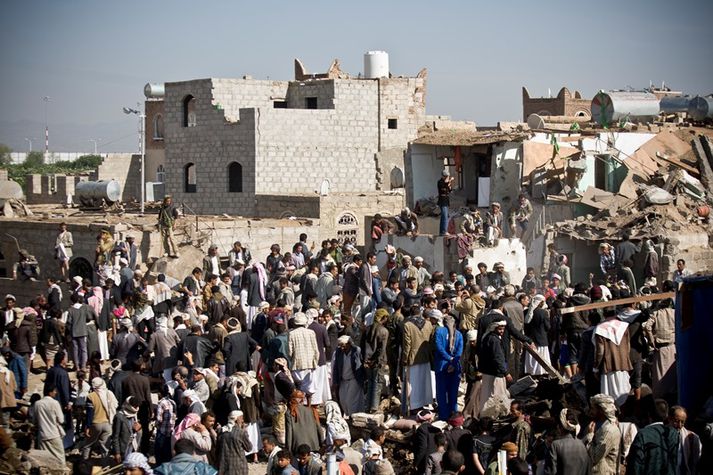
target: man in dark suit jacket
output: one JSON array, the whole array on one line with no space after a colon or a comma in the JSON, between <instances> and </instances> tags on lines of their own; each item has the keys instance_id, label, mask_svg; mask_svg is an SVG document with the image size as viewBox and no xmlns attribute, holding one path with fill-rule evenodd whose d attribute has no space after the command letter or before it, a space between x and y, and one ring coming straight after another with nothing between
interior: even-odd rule
<instances>
[{"instance_id":1,"label":"man in dark suit jacket","mask_svg":"<svg viewBox=\"0 0 713 475\"><path fill-rule=\"evenodd\" d=\"M142 363L139 359L131 363L131 373L122 381L122 396L125 401L128 397L132 397L132 400L139 403L138 419L140 424L144 429L144 433L142 437L140 451L146 453L148 452L149 444L149 421L152 416L152 410L150 384L149 378L141 373L142 367Z\"/></svg>"},{"instance_id":2,"label":"man in dark suit jacket","mask_svg":"<svg viewBox=\"0 0 713 475\"><path fill-rule=\"evenodd\" d=\"M75 293L70 296L72 305L68 310L68 314L66 327L69 336L71 336L73 344L73 358L75 370L85 369L87 361L87 337L88 333L87 326L88 322L93 319L93 311L88 305L83 303L83 297Z\"/></svg>"},{"instance_id":3,"label":"man in dark suit jacket","mask_svg":"<svg viewBox=\"0 0 713 475\"><path fill-rule=\"evenodd\" d=\"M210 356L214 350L214 345L210 340L202 335L202 330L200 325L194 325L191 329L191 333L184 338L178 355L185 365L186 361L185 353L190 353L192 357L192 367L202 368L206 367Z\"/></svg>"},{"instance_id":4,"label":"man in dark suit jacket","mask_svg":"<svg viewBox=\"0 0 713 475\"><path fill-rule=\"evenodd\" d=\"M229 333L224 340L223 352L225 361L225 368L226 374L230 375L237 371L246 372L250 370L250 361L252 353L257 349L259 343L252 339L247 331L237 331L238 323L236 318L231 318L227 321Z\"/></svg>"}]
</instances>

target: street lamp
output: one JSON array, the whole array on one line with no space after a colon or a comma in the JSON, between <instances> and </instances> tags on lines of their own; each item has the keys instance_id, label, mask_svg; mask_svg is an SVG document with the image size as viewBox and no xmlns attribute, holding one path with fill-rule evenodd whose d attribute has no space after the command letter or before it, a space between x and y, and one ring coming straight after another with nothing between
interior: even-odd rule
<instances>
[{"instance_id":1,"label":"street lamp","mask_svg":"<svg viewBox=\"0 0 713 475\"><path fill-rule=\"evenodd\" d=\"M48 103L52 101L52 98L49 96L43 96L42 99L44 103L45 123L45 154L47 155L49 152L49 142L48 121L48 115L47 111L48 107Z\"/></svg>"},{"instance_id":2,"label":"street lamp","mask_svg":"<svg viewBox=\"0 0 713 475\"><path fill-rule=\"evenodd\" d=\"M29 153L33 152L32 151L32 138L24 138L25 141L29 142Z\"/></svg>"},{"instance_id":3,"label":"street lamp","mask_svg":"<svg viewBox=\"0 0 713 475\"><path fill-rule=\"evenodd\" d=\"M88 139L88 142L93 142L94 146L94 155L97 155L98 151L97 150L97 142L101 140L102 139Z\"/></svg>"},{"instance_id":4,"label":"street lamp","mask_svg":"<svg viewBox=\"0 0 713 475\"><path fill-rule=\"evenodd\" d=\"M133 114L137 115L139 119L139 125L138 129L139 139L139 147L141 174L141 192L140 211L143 216L145 208L145 173L144 138L144 131L145 115L141 110L141 105L137 102L137 109L127 108L129 107L123 107L123 112L128 115Z\"/></svg>"}]
</instances>

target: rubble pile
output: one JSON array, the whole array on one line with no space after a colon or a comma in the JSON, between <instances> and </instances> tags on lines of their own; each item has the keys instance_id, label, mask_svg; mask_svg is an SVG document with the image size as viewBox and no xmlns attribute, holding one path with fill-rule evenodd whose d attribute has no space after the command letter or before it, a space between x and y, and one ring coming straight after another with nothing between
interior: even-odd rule
<instances>
[{"instance_id":1,"label":"rubble pile","mask_svg":"<svg viewBox=\"0 0 713 475\"><path fill-rule=\"evenodd\" d=\"M577 239L595 241L619 240L625 230L634 238L660 238L680 232L708 230L710 208L713 204L713 155L709 138L702 134L693 137L689 144L670 131L664 131L646 143L631 156L618 158L626 168L626 175L616 193L589 186L581 195L573 192L563 198L553 197L557 201L582 204L595 209L597 213L580 216L575 219L562 221L552 227L557 233Z\"/></svg>"}]
</instances>

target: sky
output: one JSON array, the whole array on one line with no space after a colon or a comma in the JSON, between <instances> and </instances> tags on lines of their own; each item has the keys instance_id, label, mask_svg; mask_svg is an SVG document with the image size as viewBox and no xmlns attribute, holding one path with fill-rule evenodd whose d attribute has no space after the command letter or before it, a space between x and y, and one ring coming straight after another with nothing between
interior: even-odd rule
<instances>
[{"instance_id":1,"label":"sky","mask_svg":"<svg viewBox=\"0 0 713 475\"><path fill-rule=\"evenodd\" d=\"M363 53L369 50L387 50L393 75L415 75L422 67L428 68L427 113L474 121L479 125L494 125L499 121L522 119L522 85L534 96L555 95L563 85L590 98L600 89L642 88L662 82L692 95L713 93L713 1L673 1L647 0L579 2L553 0L463 1L391 1L261 0L248 2L236 0L123 0L119 1L59 0L2 0L0 8L0 141L17 151L27 151L32 138L34 150L43 149L46 104L51 151L91 152L95 138L100 152L137 150L137 118L122 114L122 108L143 101L143 86L148 82L167 82L212 77L239 77L248 74L256 78L293 79L293 58L300 58L310 72L324 72L335 57L340 59L343 70L355 76L363 70Z\"/></svg>"}]
</instances>

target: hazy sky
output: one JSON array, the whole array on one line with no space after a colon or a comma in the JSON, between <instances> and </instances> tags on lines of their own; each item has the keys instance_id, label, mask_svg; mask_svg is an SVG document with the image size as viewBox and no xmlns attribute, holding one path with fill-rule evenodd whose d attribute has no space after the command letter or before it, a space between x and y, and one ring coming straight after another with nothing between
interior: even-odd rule
<instances>
[{"instance_id":1,"label":"hazy sky","mask_svg":"<svg viewBox=\"0 0 713 475\"><path fill-rule=\"evenodd\" d=\"M89 151L94 147L88 140L100 138L99 151L136 151L136 118L123 115L121 108L143 100L143 84L211 77L239 77L248 73L255 78L292 79L294 57L300 58L312 73L325 71L333 58L340 58L343 70L355 75L363 70L363 52L378 49L388 51L393 75L415 75L423 66L428 68L427 112L471 120L482 125L521 118L521 87L525 84L533 95L555 94L563 84L590 97L599 89L632 87L641 88L665 80L668 85L694 95L713 93L713 1L596 1L584 2L552 0L466 1L317 1L259 0L255 1L117 0L113 1L3 0L0 4L1 83L0 92L0 141L19 151L28 150L25 137L34 138L34 149L42 149L45 125L43 96L52 96L48 109L51 151Z\"/></svg>"}]
</instances>

